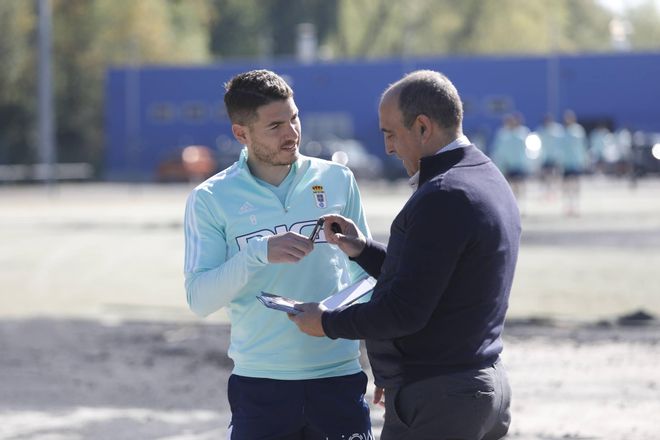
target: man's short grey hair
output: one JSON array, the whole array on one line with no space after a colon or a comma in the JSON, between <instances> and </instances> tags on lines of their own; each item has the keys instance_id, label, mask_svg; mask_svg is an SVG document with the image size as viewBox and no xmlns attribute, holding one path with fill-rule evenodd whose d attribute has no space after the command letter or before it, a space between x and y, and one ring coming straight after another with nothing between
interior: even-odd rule
<instances>
[{"instance_id":1,"label":"man's short grey hair","mask_svg":"<svg viewBox=\"0 0 660 440\"><path fill-rule=\"evenodd\" d=\"M441 126L447 128L461 128L463 116L463 109L461 100L457 90L450 80L444 74L430 70L419 70L408 74L400 80L389 86L383 94L383 98L387 95L398 95L398 105L403 117L403 123L406 128L410 128L418 116L423 114Z\"/></svg>"}]
</instances>

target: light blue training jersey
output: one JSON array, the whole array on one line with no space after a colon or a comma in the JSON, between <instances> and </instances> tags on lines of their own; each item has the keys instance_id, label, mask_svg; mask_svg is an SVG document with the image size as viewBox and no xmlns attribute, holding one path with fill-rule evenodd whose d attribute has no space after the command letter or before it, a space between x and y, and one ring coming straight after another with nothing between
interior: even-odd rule
<instances>
[{"instance_id":1,"label":"light blue training jersey","mask_svg":"<svg viewBox=\"0 0 660 440\"><path fill-rule=\"evenodd\" d=\"M529 128L522 126L515 127L501 127L497 132L494 139L491 154L493 161L504 174L511 172L529 172L531 168L530 162L526 154L526 139L529 134Z\"/></svg>"},{"instance_id":2,"label":"light blue training jersey","mask_svg":"<svg viewBox=\"0 0 660 440\"><path fill-rule=\"evenodd\" d=\"M581 125L574 123L565 127L564 136L562 139L562 163L564 170L568 170L582 172L587 168L588 162L587 142L585 130Z\"/></svg>"},{"instance_id":3,"label":"light blue training jersey","mask_svg":"<svg viewBox=\"0 0 660 440\"><path fill-rule=\"evenodd\" d=\"M559 167L562 163L562 140L564 136L564 127L560 124L556 122L551 122L540 126L537 130L537 133L541 141L541 162L552 164Z\"/></svg>"},{"instance_id":4,"label":"light blue training jersey","mask_svg":"<svg viewBox=\"0 0 660 440\"><path fill-rule=\"evenodd\" d=\"M196 187L188 198L185 216L185 285L188 303L192 311L200 316L206 316L227 306L231 324L229 356L234 362L234 375L289 380L308 379L353 374L360 371L358 341L312 337L302 333L284 312L268 309L255 298L263 291L284 296L305 302L317 302L365 275L364 271L335 246L327 244L322 230L316 240L313 251L297 263L269 264L267 260L267 237L290 230L308 236L320 216L332 213L351 218L366 236L370 236L354 176L347 167L328 161L302 156L292 165L294 177L284 203L269 189L257 182L247 166L247 150L243 149L239 161Z\"/></svg>"}]
</instances>

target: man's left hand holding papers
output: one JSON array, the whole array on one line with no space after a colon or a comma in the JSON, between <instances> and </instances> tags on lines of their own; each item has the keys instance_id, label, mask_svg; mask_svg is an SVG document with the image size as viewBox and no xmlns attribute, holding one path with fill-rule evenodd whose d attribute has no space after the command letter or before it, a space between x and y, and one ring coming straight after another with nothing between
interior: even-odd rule
<instances>
[{"instance_id":1,"label":"man's left hand holding papers","mask_svg":"<svg viewBox=\"0 0 660 440\"><path fill-rule=\"evenodd\" d=\"M318 303L306 303L302 304L297 304L295 308L302 311L297 314L287 314L290 320L292 320L299 328L303 332L311 336L320 337L326 336L325 335L322 324L322 315L323 311Z\"/></svg>"}]
</instances>

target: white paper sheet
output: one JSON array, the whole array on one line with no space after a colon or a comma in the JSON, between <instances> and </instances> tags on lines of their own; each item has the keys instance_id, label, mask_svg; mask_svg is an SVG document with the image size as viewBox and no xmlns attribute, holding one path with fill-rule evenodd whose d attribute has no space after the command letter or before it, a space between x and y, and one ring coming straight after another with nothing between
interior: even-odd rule
<instances>
[{"instance_id":1,"label":"white paper sheet","mask_svg":"<svg viewBox=\"0 0 660 440\"><path fill-rule=\"evenodd\" d=\"M346 306L354 302L363 296L371 292L376 284L376 279L372 277L367 277L343 289L335 294L328 297L320 303L321 308L328 310L332 310Z\"/></svg>"}]
</instances>

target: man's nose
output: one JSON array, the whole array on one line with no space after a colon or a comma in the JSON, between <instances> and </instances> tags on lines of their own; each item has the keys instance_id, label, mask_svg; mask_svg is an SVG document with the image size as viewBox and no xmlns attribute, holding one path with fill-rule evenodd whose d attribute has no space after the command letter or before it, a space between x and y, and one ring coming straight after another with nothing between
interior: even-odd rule
<instances>
[{"instance_id":1,"label":"man's nose","mask_svg":"<svg viewBox=\"0 0 660 440\"><path fill-rule=\"evenodd\" d=\"M296 124L291 123L289 126L288 130L286 131L286 135L287 139L294 140L298 139L300 135L299 130L300 132L298 125Z\"/></svg>"}]
</instances>

